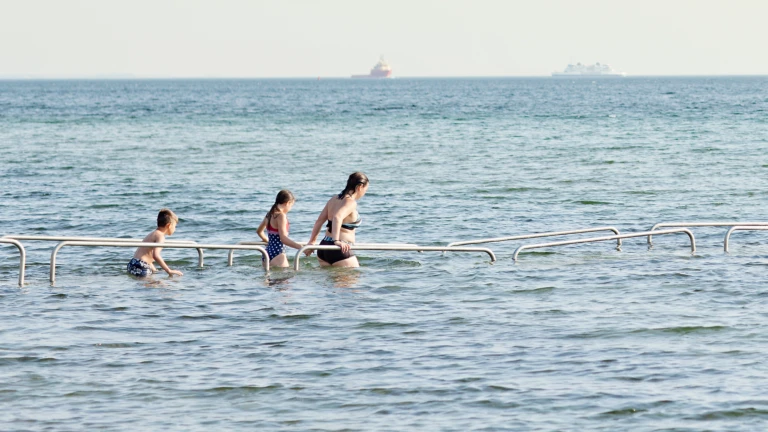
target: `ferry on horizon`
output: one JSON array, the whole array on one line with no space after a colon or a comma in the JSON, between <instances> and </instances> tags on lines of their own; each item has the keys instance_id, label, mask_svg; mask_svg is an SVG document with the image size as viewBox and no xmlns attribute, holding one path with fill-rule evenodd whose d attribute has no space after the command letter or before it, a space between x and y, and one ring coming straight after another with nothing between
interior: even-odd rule
<instances>
[{"instance_id":1,"label":"ferry on horizon","mask_svg":"<svg viewBox=\"0 0 768 432\"><path fill-rule=\"evenodd\" d=\"M575 65L569 64L563 72L553 72L551 76L562 78L597 78L604 77L608 78L619 77L625 77L627 73L614 70L610 65L598 63L599 62L593 65L582 65L580 62Z\"/></svg>"},{"instance_id":2,"label":"ferry on horizon","mask_svg":"<svg viewBox=\"0 0 768 432\"><path fill-rule=\"evenodd\" d=\"M376 64L370 71L369 75L352 75L351 78L391 78L392 73L392 69L390 65L385 61L383 57L380 57L379 61Z\"/></svg>"}]
</instances>

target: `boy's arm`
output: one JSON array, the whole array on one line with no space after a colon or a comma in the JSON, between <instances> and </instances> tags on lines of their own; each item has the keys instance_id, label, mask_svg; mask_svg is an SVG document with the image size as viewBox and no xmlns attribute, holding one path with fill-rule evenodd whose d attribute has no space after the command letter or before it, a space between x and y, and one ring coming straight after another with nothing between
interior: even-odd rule
<instances>
[{"instance_id":1,"label":"boy's arm","mask_svg":"<svg viewBox=\"0 0 768 432\"><path fill-rule=\"evenodd\" d=\"M170 275L176 275L180 276L184 274L180 271L170 269L161 256L161 252L162 248L157 247L153 249L152 254L153 258L160 266L165 271Z\"/></svg>"},{"instance_id":2,"label":"boy's arm","mask_svg":"<svg viewBox=\"0 0 768 432\"><path fill-rule=\"evenodd\" d=\"M266 226L267 222L267 218L265 217L262 221L258 227L256 231L258 236L263 240L261 241L267 242L269 241L267 236L264 233Z\"/></svg>"},{"instance_id":3,"label":"boy's arm","mask_svg":"<svg viewBox=\"0 0 768 432\"><path fill-rule=\"evenodd\" d=\"M183 275L182 271L174 270L170 269L161 256L162 247L157 247L152 249L152 257L160 266L165 271L170 275ZM152 237L151 242L158 243L163 243L165 240L165 236L161 233L157 233L157 235Z\"/></svg>"}]
</instances>

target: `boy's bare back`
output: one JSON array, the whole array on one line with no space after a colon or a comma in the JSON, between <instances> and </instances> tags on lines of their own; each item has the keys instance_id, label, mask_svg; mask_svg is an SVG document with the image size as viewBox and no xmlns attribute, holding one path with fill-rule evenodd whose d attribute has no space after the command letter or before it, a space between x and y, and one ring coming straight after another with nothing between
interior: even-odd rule
<instances>
[{"instance_id":1,"label":"boy's bare back","mask_svg":"<svg viewBox=\"0 0 768 432\"><path fill-rule=\"evenodd\" d=\"M129 267L133 265L146 268L149 267L153 273L158 271L153 264L156 262L170 275L184 275L181 271L170 269L161 256L162 247L138 247L135 253L132 262ZM151 243L161 243L165 242L165 237L172 235L175 231L178 222L178 218L170 209L161 209L157 221L157 228L144 238L142 242ZM144 270L138 269L136 275L140 270L145 272ZM134 264L137 259L139 261Z\"/></svg>"}]
</instances>

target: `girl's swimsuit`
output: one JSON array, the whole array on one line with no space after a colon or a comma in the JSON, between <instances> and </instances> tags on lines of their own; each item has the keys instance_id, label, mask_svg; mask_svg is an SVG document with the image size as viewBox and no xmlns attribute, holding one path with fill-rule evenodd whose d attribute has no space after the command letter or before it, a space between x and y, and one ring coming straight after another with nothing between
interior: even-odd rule
<instances>
[{"instance_id":1,"label":"girl's swimsuit","mask_svg":"<svg viewBox=\"0 0 768 432\"><path fill-rule=\"evenodd\" d=\"M152 274L151 266L144 261L133 257L127 265L127 271L131 274L138 277L145 277Z\"/></svg>"},{"instance_id":2,"label":"girl's swimsuit","mask_svg":"<svg viewBox=\"0 0 768 432\"><path fill-rule=\"evenodd\" d=\"M276 257L281 254L285 252L285 247L280 238L279 231L268 223L267 226L268 243L266 248L270 261ZM290 223L286 221L287 225L287 231L290 227Z\"/></svg>"},{"instance_id":3,"label":"girl's swimsuit","mask_svg":"<svg viewBox=\"0 0 768 432\"><path fill-rule=\"evenodd\" d=\"M318 258L330 264L352 257L354 254L351 250L346 253L342 253L341 250L317 250ZM358 218L356 221L349 223L342 223L342 228L349 230L353 230L361 225L361 218L358 214ZM319 244L322 245L334 245L334 241L331 237L326 235ZM328 231L332 231L332 223L329 219L327 226Z\"/></svg>"}]
</instances>

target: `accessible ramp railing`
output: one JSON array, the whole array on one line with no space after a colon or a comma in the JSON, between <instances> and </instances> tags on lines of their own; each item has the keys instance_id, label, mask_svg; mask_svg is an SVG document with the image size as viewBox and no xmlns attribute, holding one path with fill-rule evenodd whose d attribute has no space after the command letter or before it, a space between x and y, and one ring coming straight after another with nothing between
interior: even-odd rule
<instances>
[{"instance_id":1,"label":"accessible ramp railing","mask_svg":"<svg viewBox=\"0 0 768 432\"><path fill-rule=\"evenodd\" d=\"M459 247L437 246L431 246L392 244L356 244L350 246L350 250L368 250L391 251L403 251L426 252L430 251L447 252L479 252L488 254L492 263L496 261L496 256L490 249L481 247ZM300 264L300 256L307 250L341 250L341 246L329 245L304 245L296 254L294 260L294 270L298 272Z\"/></svg>"},{"instance_id":2,"label":"accessible ramp railing","mask_svg":"<svg viewBox=\"0 0 768 432\"><path fill-rule=\"evenodd\" d=\"M735 231L764 231L768 230L768 226L761 226L753 225L751 226L734 226L729 229L726 234L724 238L724 252L729 252L729 246L730 238L731 234Z\"/></svg>"},{"instance_id":3,"label":"accessible ramp railing","mask_svg":"<svg viewBox=\"0 0 768 432\"><path fill-rule=\"evenodd\" d=\"M50 269L50 283L55 282L56 262L56 258L59 250L66 246L93 247L149 247L151 248L158 247L166 249L198 249L199 252L203 249L219 249L226 250L230 249L249 250L259 251L262 255L265 270L269 271L269 257L265 248L255 245L233 245L184 243L167 243L129 242L91 242L69 241L61 241L53 250L51 254ZM200 254L200 266L204 265Z\"/></svg>"},{"instance_id":4,"label":"accessible ramp railing","mask_svg":"<svg viewBox=\"0 0 768 432\"><path fill-rule=\"evenodd\" d=\"M749 226L768 226L768 222L740 222L737 221L733 222L664 222L655 224L651 229L652 235L648 234L647 242L649 246L652 246L652 236L658 228L665 228L680 227L684 228L703 227L718 227Z\"/></svg>"},{"instance_id":5,"label":"accessible ramp railing","mask_svg":"<svg viewBox=\"0 0 768 432\"><path fill-rule=\"evenodd\" d=\"M19 271L18 283L21 288L24 283L25 271L26 257L26 253L25 249L22 244L18 241L14 239L4 238L0 238L0 244L8 244L16 246L20 254Z\"/></svg>"},{"instance_id":6,"label":"accessible ramp railing","mask_svg":"<svg viewBox=\"0 0 768 432\"><path fill-rule=\"evenodd\" d=\"M448 247L460 246L474 244L478 244L528 239L536 238L560 236L605 231L611 231L618 235L622 234L615 227L607 226L597 227L564 231L537 233L512 236L504 237L481 239L454 242L447 244ZM617 249L621 248L621 239L617 238Z\"/></svg>"},{"instance_id":7,"label":"accessible ramp railing","mask_svg":"<svg viewBox=\"0 0 768 432\"><path fill-rule=\"evenodd\" d=\"M583 243L599 242L604 241L611 241L619 239L648 236L652 233L655 235L661 235L681 233L687 234L690 240L691 248L691 252L695 253L696 249L695 244L695 239L693 233L689 230L685 228L674 228L676 229L671 229L652 231L632 233L611 236L590 238L556 242L536 244L523 245L517 248L513 255L513 259L517 262L518 255L522 250L569 245Z\"/></svg>"},{"instance_id":8,"label":"accessible ramp railing","mask_svg":"<svg viewBox=\"0 0 768 432\"><path fill-rule=\"evenodd\" d=\"M238 245L253 245L266 246L268 243L261 241L242 241L235 244ZM234 257L234 249L230 249L228 256L228 266L232 266ZM412 246L416 246L415 244L397 243L386 243L386 245ZM380 243L355 243L360 246L378 245ZM296 242L304 247L307 243L306 242Z\"/></svg>"},{"instance_id":9,"label":"accessible ramp railing","mask_svg":"<svg viewBox=\"0 0 768 432\"><path fill-rule=\"evenodd\" d=\"M30 241L56 242L67 241L90 242L142 242L144 239L118 238L88 237L76 236L49 236L27 235L6 235L0 238L7 239ZM196 244L197 242L190 240L183 240L169 239L165 242L168 244ZM198 254L199 266L203 267L203 250L198 248L197 250Z\"/></svg>"}]
</instances>

